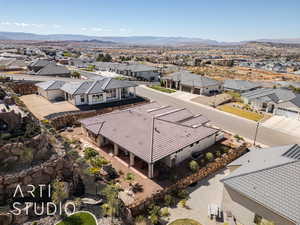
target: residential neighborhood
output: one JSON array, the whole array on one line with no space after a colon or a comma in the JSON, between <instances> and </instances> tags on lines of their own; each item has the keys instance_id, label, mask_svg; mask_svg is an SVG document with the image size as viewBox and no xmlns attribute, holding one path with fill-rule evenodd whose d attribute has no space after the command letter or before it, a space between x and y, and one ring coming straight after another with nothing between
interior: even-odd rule
<instances>
[{"instance_id":1,"label":"residential neighborhood","mask_svg":"<svg viewBox=\"0 0 300 225\"><path fill-rule=\"evenodd\" d=\"M196 1L79 1L26 1L25 5L14 0L2 0L0 14L0 225L300 225L300 63L299 2L291 0L270 3L256 0L241 2L231 0L218 2Z\"/></svg>"}]
</instances>

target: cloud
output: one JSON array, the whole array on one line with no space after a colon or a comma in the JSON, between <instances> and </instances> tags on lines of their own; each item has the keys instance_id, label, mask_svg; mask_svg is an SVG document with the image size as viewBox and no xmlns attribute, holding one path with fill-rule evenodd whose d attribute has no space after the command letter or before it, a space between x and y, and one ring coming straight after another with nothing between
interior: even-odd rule
<instances>
[{"instance_id":1,"label":"cloud","mask_svg":"<svg viewBox=\"0 0 300 225\"><path fill-rule=\"evenodd\" d=\"M5 21L7 22L1 22L0 25L9 26L15 26L24 28L27 27L33 27L40 28L44 26L44 24L37 24L31 23L33 24L21 22L9 22Z\"/></svg>"}]
</instances>

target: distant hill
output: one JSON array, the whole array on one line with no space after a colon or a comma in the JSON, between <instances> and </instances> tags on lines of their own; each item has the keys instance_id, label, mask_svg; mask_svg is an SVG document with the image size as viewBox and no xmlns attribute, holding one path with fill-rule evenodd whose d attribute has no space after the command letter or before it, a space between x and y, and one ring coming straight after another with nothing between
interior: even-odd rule
<instances>
[{"instance_id":1,"label":"distant hill","mask_svg":"<svg viewBox=\"0 0 300 225\"><path fill-rule=\"evenodd\" d=\"M21 40L44 41L76 41L93 42L113 44L114 43L122 44L139 45L194 45L198 44L205 45L237 45L243 44L254 41L257 42L283 43L292 44L300 44L300 38L288 39L261 39L249 41L233 42L219 42L214 40L197 38L179 37L171 37L149 36L101 36L75 35L77 34L54 34L44 35L31 33L17 32L0 32L0 40Z\"/></svg>"},{"instance_id":2,"label":"distant hill","mask_svg":"<svg viewBox=\"0 0 300 225\"><path fill-rule=\"evenodd\" d=\"M258 42L264 42L275 43L290 44L300 44L300 38L291 38L289 39L259 39L255 41Z\"/></svg>"},{"instance_id":3,"label":"distant hill","mask_svg":"<svg viewBox=\"0 0 300 225\"><path fill-rule=\"evenodd\" d=\"M204 44L209 45L218 44L218 42L213 40L197 38L175 37L167 37L145 36L130 36L126 37L116 36L102 36L104 37L82 35L64 34L54 34L44 35L31 33L15 32L0 32L0 40L18 40L53 41L76 41L105 42L125 44L138 45L169 45L192 44Z\"/></svg>"}]
</instances>

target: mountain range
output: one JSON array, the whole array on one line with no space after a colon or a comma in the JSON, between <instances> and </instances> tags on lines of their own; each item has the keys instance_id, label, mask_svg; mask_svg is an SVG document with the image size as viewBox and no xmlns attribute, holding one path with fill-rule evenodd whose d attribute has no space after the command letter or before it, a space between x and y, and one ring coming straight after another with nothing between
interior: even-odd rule
<instances>
[{"instance_id":1,"label":"mountain range","mask_svg":"<svg viewBox=\"0 0 300 225\"><path fill-rule=\"evenodd\" d=\"M77 35L75 34L50 34L46 35L42 34L27 33L21 32L0 32L0 40L21 40L44 41L95 41L99 43L118 44L141 45L187 45L191 44L214 45L223 45L244 44L250 41L234 42L219 42L214 40L197 38L181 37L171 37L149 36L100 36ZM300 38L296 38L292 39L265 39L251 40L258 42L285 43L290 44L300 44Z\"/></svg>"}]
</instances>

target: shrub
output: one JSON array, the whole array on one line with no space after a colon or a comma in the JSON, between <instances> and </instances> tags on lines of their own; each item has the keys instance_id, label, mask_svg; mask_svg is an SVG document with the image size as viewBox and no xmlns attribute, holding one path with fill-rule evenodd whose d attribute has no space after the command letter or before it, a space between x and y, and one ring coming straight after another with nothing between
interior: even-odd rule
<instances>
[{"instance_id":1,"label":"shrub","mask_svg":"<svg viewBox=\"0 0 300 225\"><path fill-rule=\"evenodd\" d=\"M221 156L221 152L219 151L216 152L216 157L220 157Z\"/></svg>"},{"instance_id":2,"label":"shrub","mask_svg":"<svg viewBox=\"0 0 300 225\"><path fill-rule=\"evenodd\" d=\"M206 158L208 161L212 161L213 159L214 158L212 153L211 152L207 152L206 154Z\"/></svg>"},{"instance_id":3,"label":"shrub","mask_svg":"<svg viewBox=\"0 0 300 225\"><path fill-rule=\"evenodd\" d=\"M165 206L169 206L169 207L173 205L174 205L175 201L175 199L170 195L168 194L164 196L164 202Z\"/></svg>"},{"instance_id":4,"label":"shrub","mask_svg":"<svg viewBox=\"0 0 300 225\"><path fill-rule=\"evenodd\" d=\"M189 166L190 170L193 172L195 172L199 170L199 165L195 160L191 160L193 161L190 161Z\"/></svg>"},{"instance_id":5,"label":"shrub","mask_svg":"<svg viewBox=\"0 0 300 225\"><path fill-rule=\"evenodd\" d=\"M150 219L151 223L155 225L156 223L157 225L159 221L159 217L156 215L150 215Z\"/></svg>"},{"instance_id":6,"label":"shrub","mask_svg":"<svg viewBox=\"0 0 300 225\"><path fill-rule=\"evenodd\" d=\"M134 180L135 178L134 174L130 173L127 173L125 177L125 180L130 182Z\"/></svg>"},{"instance_id":7,"label":"shrub","mask_svg":"<svg viewBox=\"0 0 300 225\"><path fill-rule=\"evenodd\" d=\"M92 167L88 169L89 173L93 175L98 175L100 173L100 169L96 167Z\"/></svg>"},{"instance_id":8,"label":"shrub","mask_svg":"<svg viewBox=\"0 0 300 225\"><path fill-rule=\"evenodd\" d=\"M185 190L179 190L177 193L177 197L181 199L188 199L189 195L189 193Z\"/></svg>"},{"instance_id":9,"label":"shrub","mask_svg":"<svg viewBox=\"0 0 300 225\"><path fill-rule=\"evenodd\" d=\"M160 212L160 215L163 217L168 217L170 214L168 208L162 208Z\"/></svg>"},{"instance_id":10,"label":"shrub","mask_svg":"<svg viewBox=\"0 0 300 225\"><path fill-rule=\"evenodd\" d=\"M187 207L186 202L187 202L186 199L183 199L179 201L178 205L183 208L186 208Z\"/></svg>"},{"instance_id":11,"label":"shrub","mask_svg":"<svg viewBox=\"0 0 300 225\"><path fill-rule=\"evenodd\" d=\"M93 148L89 147L87 147L86 149L85 147L84 154L84 158L86 159L90 159L100 154Z\"/></svg>"},{"instance_id":12,"label":"shrub","mask_svg":"<svg viewBox=\"0 0 300 225\"><path fill-rule=\"evenodd\" d=\"M109 164L110 162L111 161L107 160L103 157L98 157L90 159L90 162L92 166L100 168L105 165Z\"/></svg>"}]
</instances>

